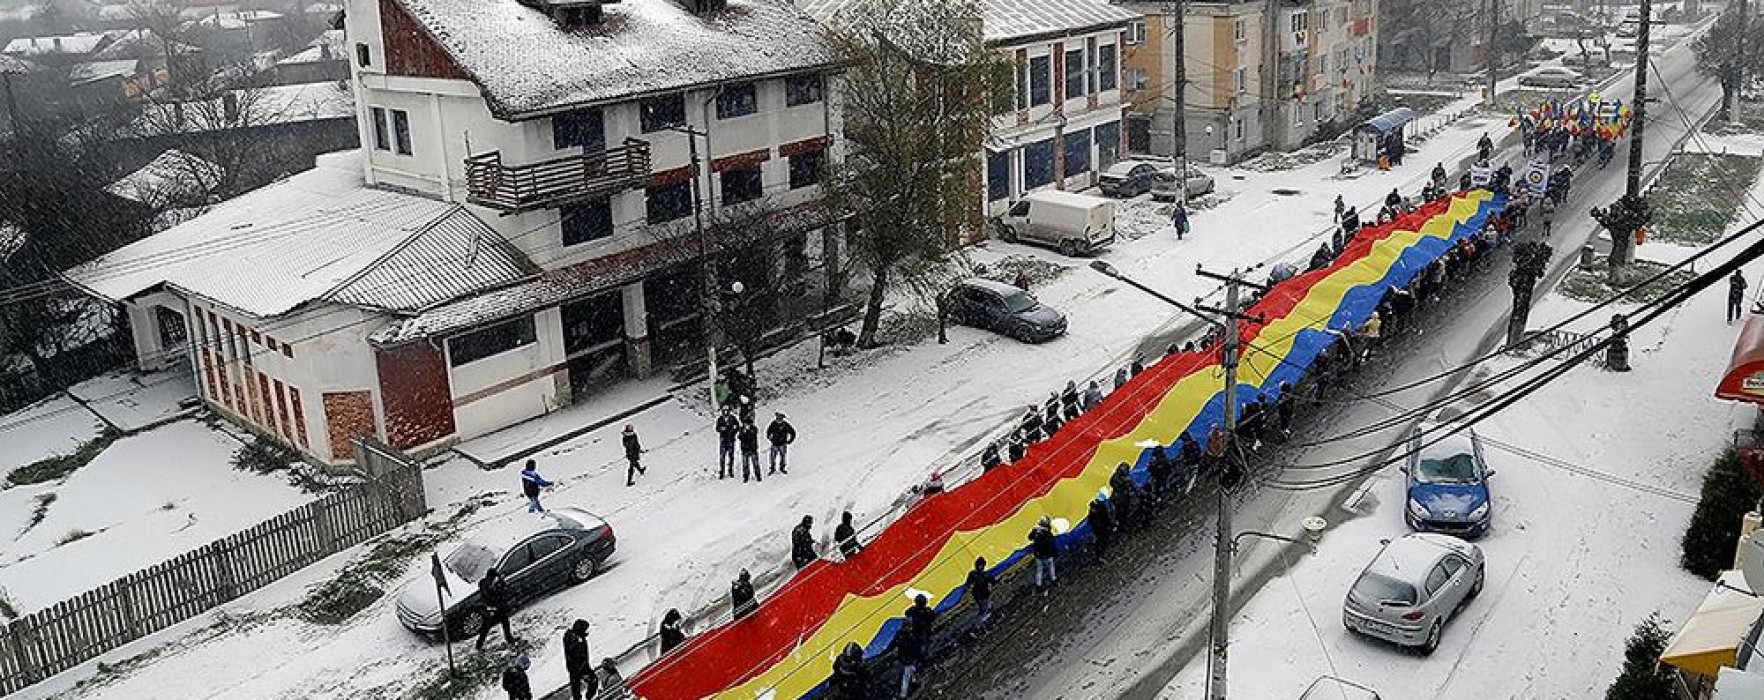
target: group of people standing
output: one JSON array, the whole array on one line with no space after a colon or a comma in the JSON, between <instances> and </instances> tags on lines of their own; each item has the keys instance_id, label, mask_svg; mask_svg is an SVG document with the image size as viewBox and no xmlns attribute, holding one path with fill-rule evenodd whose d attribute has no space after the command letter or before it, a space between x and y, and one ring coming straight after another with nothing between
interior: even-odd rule
<instances>
[{"instance_id":1,"label":"group of people standing","mask_svg":"<svg viewBox=\"0 0 1764 700\"><path fill-rule=\"evenodd\" d=\"M796 429L782 412L776 412L767 427L765 436L769 446L769 465L762 475L759 454L759 429L756 422L752 398L746 395L740 395L735 406L723 406L714 424L719 440L719 458L718 479L734 478L737 453L739 457L742 482L762 481L765 475L788 474L788 449L797 437Z\"/></svg>"}]
</instances>

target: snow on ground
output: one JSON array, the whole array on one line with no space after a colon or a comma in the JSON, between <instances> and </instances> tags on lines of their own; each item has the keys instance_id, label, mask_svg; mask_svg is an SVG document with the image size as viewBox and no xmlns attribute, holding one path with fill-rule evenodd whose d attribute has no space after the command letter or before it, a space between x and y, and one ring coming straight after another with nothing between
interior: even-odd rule
<instances>
[{"instance_id":1,"label":"snow on ground","mask_svg":"<svg viewBox=\"0 0 1764 700\"><path fill-rule=\"evenodd\" d=\"M1319 675L1336 675L1370 687L1387 697L1577 699L1600 694L1622 663L1623 643L1637 622L1656 610L1676 623L1687 619L1708 585L1678 568L1679 540L1691 514L1703 472L1752 414L1752 409L1712 398L1738 328L1723 324L1723 290L1713 288L1633 335L1631 373L1619 375L1581 366L1478 427L1494 477L1494 530L1480 542L1488 558L1487 588L1445 631L1440 650L1429 658L1346 632L1340 610L1348 588L1385 539L1405 535L1403 481L1394 471L1381 474L1357 514L1337 513L1336 518L1355 518L1328 533L1317 550L1259 592L1233 620L1231 693L1242 697L1295 698ZM1163 697L1195 697L1204 685L1205 659L1198 656L1166 690ZM1534 326L1566 318L1588 305L1552 295L1533 313ZM1508 445L1549 456L1591 476L1508 451ZM1570 328L1591 331L1606 315L1598 313ZM1686 253L1647 246L1668 260ZM1504 357L1488 369L1498 371L1518 362ZM1664 489L1676 499L1643 490Z\"/></svg>"},{"instance_id":2,"label":"snow on ground","mask_svg":"<svg viewBox=\"0 0 1764 700\"><path fill-rule=\"evenodd\" d=\"M248 527L310 499L279 476L265 476L234 470L228 462L240 442L196 421L179 421L116 442L89 464L70 475L64 482L0 490L0 513L34 513L39 494L54 493L40 524L6 522L9 536L0 542L0 586L21 613L39 609ZM60 543L76 531L92 534L65 544Z\"/></svg>"},{"instance_id":3,"label":"snow on ground","mask_svg":"<svg viewBox=\"0 0 1764 700\"><path fill-rule=\"evenodd\" d=\"M194 375L182 369L163 372L146 374L122 371L109 373L80 383L70 389L70 393L85 402L90 409L125 431L133 431L182 413L181 403L198 395Z\"/></svg>"},{"instance_id":4,"label":"snow on ground","mask_svg":"<svg viewBox=\"0 0 1764 700\"><path fill-rule=\"evenodd\" d=\"M1051 251L991 241L970 254L989 265L1008 255L1031 255L1072 269L1033 290L1043 301L1065 311L1071 320L1069 336L1036 347L968 328L951 328L947 346L929 341L830 359L828 370L815 369L817 349L811 341L760 363L762 423L778 410L788 414L802 436L791 451L790 472L753 485L715 479L716 440L699 386L630 419L645 443L647 475L627 489L617 422L535 455L542 473L561 484L544 498L550 506L579 505L609 518L620 542L612 567L597 579L549 597L516 615L515 626L522 637L545 642L535 654L535 686L553 687L564 679L558 635L576 616L591 620L595 656L612 656L653 632L663 612L674 606L688 612L722 597L740 567L762 572L786 566L788 530L805 514L816 516L816 535L826 540L841 510L851 509L861 524L888 514L908 487L978 451L985 438L1068 381L1103 375L1142 352L1142 338L1189 324L1159 302L1129 290ZM1274 259L1305 259L1328 233L1335 194L1369 212L1391 187L1413 195L1437 161L1455 162L1471 152L1480 133L1505 127L1497 120L1470 120L1445 128L1396 170L1337 180L1338 158L1287 171L1258 173L1207 167L1217 179L1221 203L1193 214L1194 232L1178 242L1161 206L1141 199L1122 206L1123 241L1101 256L1128 274L1179 299L1210 294L1215 285L1192 275L1193 266L1246 267ZM319 627L284 618L165 652L152 665L74 694L86 698L398 696L440 664L441 649L416 640L398 627L389 595L339 627ZM431 506L443 514L468 496L497 491L499 502L474 515L466 534L530 519L517 496L517 466L487 471L461 458L426 471ZM266 612L292 602L300 587L279 585L226 607L232 612ZM93 663L23 693L20 697L42 697L94 672ZM572 410L584 420L596 420L624 409L592 399ZM485 452L505 454L519 439L489 444ZM548 426L533 437L563 433ZM112 662L139 648L106 656Z\"/></svg>"},{"instance_id":5,"label":"snow on ground","mask_svg":"<svg viewBox=\"0 0 1764 700\"><path fill-rule=\"evenodd\" d=\"M96 436L103 430L103 424L88 411L64 395L57 395L0 418L0 462L0 475L43 459L72 452L82 444ZM5 509L0 509L0 519L14 513Z\"/></svg>"}]
</instances>

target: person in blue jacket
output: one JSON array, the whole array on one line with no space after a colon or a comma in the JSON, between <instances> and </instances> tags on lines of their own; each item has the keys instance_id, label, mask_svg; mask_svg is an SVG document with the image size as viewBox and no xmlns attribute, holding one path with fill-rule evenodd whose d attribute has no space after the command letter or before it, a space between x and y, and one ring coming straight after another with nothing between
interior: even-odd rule
<instances>
[{"instance_id":1,"label":"person in blue jacket","mask_svg":"<svg viewBox=\"0 0 1764 700\"><path fill-rule=\"evenodd\" d=\"M540 501L540 492L542 488L553 486L554 482L547 480L538 473L534 461L529 459L525 463L521 476L523 492L528 501L528 513L542 513L546 511Z\"/></svg>"}]
</instances>

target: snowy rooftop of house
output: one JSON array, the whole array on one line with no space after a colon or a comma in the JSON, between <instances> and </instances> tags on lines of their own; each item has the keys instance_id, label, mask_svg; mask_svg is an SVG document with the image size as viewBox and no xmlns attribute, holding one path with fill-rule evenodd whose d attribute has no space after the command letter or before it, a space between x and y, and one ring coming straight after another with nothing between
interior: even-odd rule
<instances>
[{"instance_id":1,"label":"snowy rooftop of house","mask_svg":"<svg viewBox=\"0 0 1764 700\"><path fill-rule=\"evenodd\" d=\"M328 2L316 2L306 6L302 11L308 14L334 14L344 10L342 3Z\"/></svg>"},{"instance_id":2,"label":"snowy rooftop of house","mask_svg":"<svg viewBox=\"0 0 1764 700\"><path fill-rule=\"evenodd\" d=\"M132 59L100 61L76 64L69 69L68 79L71 86L78 86L114 77L131 76L137 72L139 61Z\"/></svg>"},{"instance_id":3,"label":"snowy rooftop of house","mask_svg":"<svg viewBox=\"0 0 1764 700\"><path fill-rule=\"evenodd\" d=\"M153 204L185 192L207 195L217 188L222 175L221 169L213 163L196 156L170 148L142 167L106 186L105 191L118 197Z\"/></svg>"},{"instance_id":4,"label":"snowy rooftop of house","mask_svg":"<svg viewBox=\"0 0 1764 700\"><path fill-rule=\"evenodd\" d=\"M32 67L29 62L0 54L0 73L9 74L23 74L29 71Z\"/></svg>"},{"instance_id":5,"label":"snowy rooftop of house","mask_svg":"<svg viewBox=\"0 0 1764 700\"><path fill-rule=\"evenodd\" d=\"M281 316L316 301L400 311L415 311L468 294L518 281L531 274L532 265L478 218L459 205L410 194L367 187L363 184L360 151L321 155L316 168L220 204L204 214L66 272L69 280L100 297L118 302L166 285L260 318Z\"/></svg>"},{"instance_id":6,"label":"snowy rooftop of house","mask_svg":"<svg viewBox=\"0 0 1764 700\"><path fill-rule=\"evenodd\" d=\"M600 26L566 31L541 12L513 0L398 0L482 89L493 112L504 118L523 118L570 107L598 104L726 81L803 71L829 65L834 61L818 24L795 6L781 0L729 0L726 8L699 17L668 0L627 0L605 6Z\"/></svg>"},{"instance_id":7,"label":"snowy rooftop of house","mask_svg":"<svg viewBox=\"0 0 1764 700\"><path fill-rule=\"evenodd\" d=\"M38 56L62 54L71 55L89 54L99 49L109 38L103 34L80 33L66 36L22 37L11 40L0 53L16 56Z\"/></svg>"},{"instance_id":8,"label":"snowy rooftop of house","mask_svg":"<svg viewBox=\"0 0 1764 700\"><path fill-rule=\"evenodd\" d=\"M133 29L131 30L117 30L106 33L115 40L96 55L101 59L114 60L118 59L156 57L165 55L167 48L165 43L145 30ZM173 43L170 48L178 55L201 53L201 48L189 44Z\"/></svg>"},{"instance_id":9,"label":"snowy rooftop of house","mask_svg":"<svg viewBox=\"0 0 1764 700\"><path fill-rule=\"evenodd\" d=\"M327 30L311 42L301 51L279 61L277 65L313 63L329 60L342 61L347 54L345 50L346 42L343 30ZM326 49L328 45L329 58L326 58Z\"/></svg>"},{"instance_id":10,"label":"snowy rooftop of house","mask_svg":"<svg viewBox=\"0 0 1764 700\"><path fill-rule=\"evenodd\" d=\"M199 133L237 127L254 127L310 121L351 118L356 115L353 92L334 81L234 90L240 114L236 118L228 119L222 98L183 104L181 121L178 108L169 103L151 105L143 109L142 116L135 122L135 129L142 134Z\"/></svg>"},{"instance_id":11,"label":"snowy rooftop of house","mask_svg":"<svg viewBox=\"0 0 1764 700\"><path fill-rule=\"evenodd\" d=\"M208 14L195 21L200 27L228 30L242 30L255 23L269 22L282 19L283 15L276 12L264 10L241 10L237 11Z\"/></svg>"},{"instance_id":12,"label":"snowy rooftop of house","mask_svg":"<svg viewBox=\"0 0 1764 700\"><path fill-rule=\"evenodd\" d=\"M1143 14L1113 5L1103 0L981 0L983 35L986 42L992 45L1004 45L1039 37L1099 28L1120 24L1141 18ZM866 3L859 0L801 0L800 4L807 12L824 22L839 23L843 14L864 11Z\"/></svg>"}]
</instances>

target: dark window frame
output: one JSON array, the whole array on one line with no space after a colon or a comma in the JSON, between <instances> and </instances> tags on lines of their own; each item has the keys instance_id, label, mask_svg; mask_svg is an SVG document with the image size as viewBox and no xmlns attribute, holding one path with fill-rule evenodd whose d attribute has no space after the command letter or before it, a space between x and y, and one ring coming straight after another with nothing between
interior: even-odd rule
<instances>
[{"instance_id":1,"label":"dark window frame","mask_svg":"<svg viewBox=\"0 0 1764 700\"><path fill-rule=\"evenodd\" d=\"M1085 72L1085 51L1081 48L1064 51L1063 61L1065 70L1064 81L1065 93L1063 97L1068 100L1084 96L1086 87ZM1076 59L1077 65L1074 71L1073 59Z\"/></svg>"},{"instance_id":2,"label":"dark window frame","mask_svg":"<svg viewBox=\"0 0 1764 700\"><path fill-rule=\"evenodd\" d=\"M639 104L641 133L650 133L666 130L685 124L686 120L684 93L672 93L642 100Z\"/></svg>"},{"instance_id":3,"label":"dark window frame","mask_svg":"<svg viewBox=\"0 0 1764 700\"><path fill-rule=\"evenodd\" d=\"M1117 46L1113 44L1099 45L1096 64L1098 80L1098 92L1105 92L1117 89L1119 82L1119 55Z\"/></svg>"},{"instance_id":4,"label":"dark window frame","mask_svg":"<svg viewBox=\"0 0 1764 700\"><path fill-rule=\"evenodd\" d=\"M1028 107L1034 107L1052 104L1052 94L1051 55L1031 57L1028 61L1027 73L1028 91Z\"/></svg>"},{"instance_id":5,"label":"dark window frame","mask_svg":"<svg viewBox=\"0 0 1764 700\"><path fill-rule=\"evenodd\" d=\"M988 202L994 202L1009 199L1011 187L1011 155L1009 151L995 151L987 154Z\"/></svg>"},{"instance_id":6,"label":"dark window frame","mask_svg":"<svg viewBox=\"0 0 1764 700\"><path fill-rule=\"evenodd\" d=\"M825 98L825 76L818 73L810 74L789 76L785 78L786 107L792 107L822 102Z\"/></svg>"},{"instance_id":7,"label":"dark window frame","mask_svg":"<svg viewBox=\"0 0 1764 700\"><path fill-rule=\"evenodd\" d=\"M719 173L719 196L723 206L730 206L758 200L765 195L762 164L756 163L749 166L725 169Z\"/></svg>"},{"instance_id":8,"label":"dark window frame","mask_svg":"<svg viewBox=\"0 0 1764 700\"><path fill-rule=\"evenodd\" d=\"M390 118L385 108L376 106L370 108L371 117L373 126L374 149L380 151L391 152L390 123Z\"/></svg>"},{"instance_id":9,"label":"dark window frame","mask_svg":"<svg viewBox=\"0 0 1764 700\"><path fill-rule=\"evenodd\" d=\"M564 205L559 208L561 236L563 245L572 246L612 237L615 231L610 197L600 197Z\"/></svg>"},{"instance_id":10,"label":"dark window frame","mask_svg":"<svg viewBox=\"0 0 1764 700\"><path fill-rule=\"evenodd\" d=\"M558 114L551 119L552 142L554 150L579 149L585 152L597 152L606 150L604 114L599 108L590 108Z\"/></svg>"},{"instance_id":11,"label":"dark window frame","mask_svg":"<svg viewBox=\"0 0 1764 700\"><path fill-rule=\"evenodd\" d=\"M535 316L528 315L501 322L448 338L447 342L449 365L455 368L513 351L537 343Z\"/></svg>"},{"instance_id":12,"label":"dark window frame","mask_svg":"<svg viewBox=\"0 0 1764 700\"><path fill-rule=\"evenodd\" d=\"M693 207L690 180L684 180L677 183L646 188L645 195L646 221L651 224L660 224L685 218L693 214Z\"/></svg>"},{"instance_id":13,"label":"dark window frame","mask_svg":"<svg viewBox=\"0 0 1764 700\"><path fill-rule=\"evenodd\" d=\"M715 100L715 111L717 119L721 120L738 118L755 114L759 111L758 87L756 83L748 82L724 86L717 92Z\"/></svg>"},{"instance_id":14,"label":"dark window frame","mask_svg":"<svg viewBox=\"0 0 1764 700\"><path fill-rule=\"evenodd\" d=\"M391 113L392 119L394 152L400 155L407 156L414 156L411 128L408 112L404 110L392 109Z\"/></svg>"},{"instance_id":15,"label":"dark window frame","mask_svg":"<svg viewBox=\"0 0 1764 700\"><path fill-rule=\"evenodd\" d=\"M818 185L824 181L826 169L826 150L816 150L789 157L789 188L793 190Z\"/></svg>"}]
</instances>

